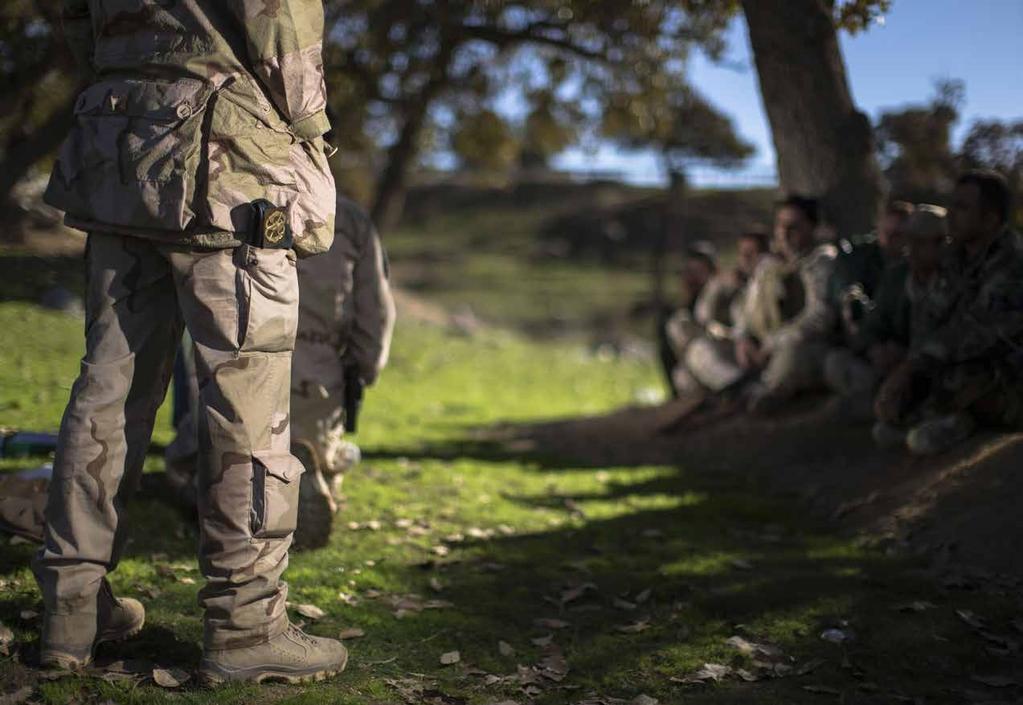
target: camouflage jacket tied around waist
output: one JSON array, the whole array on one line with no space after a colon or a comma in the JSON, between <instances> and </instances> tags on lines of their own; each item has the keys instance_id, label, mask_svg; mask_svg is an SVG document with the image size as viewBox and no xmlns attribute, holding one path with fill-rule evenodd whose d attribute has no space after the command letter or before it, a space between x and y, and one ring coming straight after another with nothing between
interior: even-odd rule
<instances>
[{"instance_id":1,"label":"camouflage jacket tied around waist","mask_svg":"<svg viewBox=\"0 0 1023 705\"><path fill-rule=\"evenodd\" d=\"M263 198L288 209L297 252L310 255L328 250L334 231L334 187L321 136L329 129L322 61L323 8L320 0L179 0L169 3L146 0L65 0L65 34L80 63L93 69L96 79L76 100L74 124L55 165L45 200L66 212L68 225L207 247L233 246L245 238L252 225L251 202Z\"/></svg>"}]
</instances>

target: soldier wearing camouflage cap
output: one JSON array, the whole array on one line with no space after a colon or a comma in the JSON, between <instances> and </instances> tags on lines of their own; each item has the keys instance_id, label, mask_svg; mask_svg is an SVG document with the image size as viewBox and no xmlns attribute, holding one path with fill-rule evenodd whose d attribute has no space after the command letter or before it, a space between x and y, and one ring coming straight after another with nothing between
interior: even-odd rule
<instances>
[{"instance_id":1,"label":"soldier wearing camouflage cap","mask_svg":"<svg viewBox=\"0 0 1023 705\"><path fill-rule=\"evenodd\" d=\"M117 565L127 537L124 508L125 492L137 482L184 324L194 340L201 392L198 412L200 567L207 581L198 597L205 610L204 653L199 672L207 682L317 679L342 670L348 657L339 642L309 637L291 625L286 614L287 586L282 580L296 520L300 462L290 454L289 379L299 306L295 254L316 254L329 248L333 232L334 190L321 136L329 129L321 54L324 17L320 0L178 0L174 3L106 0L64 0L65 33L81 65L95 73L93 82L75 102L75 122L56 162L46 196L49 203L66 211L68 224L88 231L86 351L61 428L48 509L45 542L33 565L45 602L40 659L45 667L77 668L89 663L96 642L127 637L140 630L145 615L138 601L114 598L105 575Z\"/></svg>"}]
</instances>

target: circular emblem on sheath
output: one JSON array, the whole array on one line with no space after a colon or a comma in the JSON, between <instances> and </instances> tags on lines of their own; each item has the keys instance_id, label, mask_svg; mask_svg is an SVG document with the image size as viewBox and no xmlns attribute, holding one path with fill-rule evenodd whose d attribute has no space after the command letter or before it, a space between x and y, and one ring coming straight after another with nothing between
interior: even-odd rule
<instances>
[{"instance_id":1,"label":"circular emblem on sheath","mask_svg":"<svg viewBox=\"0 0 1023 705\"><path fill-rule=\"evenodd\" d=\"M264 237L266 241L272 244L276 244L282 241L286 234L287 225L283 210L277 210L270 213L266 218L264 222Z\"/></svg>"}]
</instances>

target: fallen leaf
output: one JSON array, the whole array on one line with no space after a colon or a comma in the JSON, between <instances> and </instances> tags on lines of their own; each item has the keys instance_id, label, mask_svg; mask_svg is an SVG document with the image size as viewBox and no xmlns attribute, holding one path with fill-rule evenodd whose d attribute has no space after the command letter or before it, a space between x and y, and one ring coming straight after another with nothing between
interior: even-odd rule
<instances>
[{"instance_id":1,"label":"fallen leaf","mask_svg":"<svg viewBox=\"0 0 1023 705\"><path fill-rule=\"evenodd\" d=\"M710 681L719 682L732 673L731 667L721 664L709 663L705 663L702 668L681 678L671 678L670 681L690 684L695 683L704 683Z\"/></svg>"},{"instance_id":2,"label":"fallen leaf","mask_svg":"<svg viewBox=\"0 0 1023 705\"><path fill-rule=\"evenodd\" d=\"M648 696L644 694L639 695L631 701L630 701L629 705L658 705L659 700Z\"/></svg>"},{"instance_id":3,"label":"fallen leaf","mask_svg":"<svg viewBox=\"0 0 1023 705\"><path fill-rule=\"evenodd\" d=\"M632 611L637 609L637 604L623 599L615 597L613 601L613 606L619 609L627 611Z\"/></svg>"},{"instance_id":4,"label":"fallen leaf","mask_svg":"<svg viewBox=\"0 0 1023 705\"><path fill-rule=\"evenodd\" d=\"M545 636L531 639L531 643L537 646L545 647L551 644L553 640L553 636L554 635L550 634Z\"/></svg>"},{"instance_id":5,"label":"fallen leaf","mask_svg":"<svg viewBox=\"0 0 1023 705\"><path fill-rule=\"evenodd\" d=\"M461 662L460 653L457 651L453 651L451 652L447 652L441 655L439 660L441 664L446 666L455 664Z\"/></svg>"},{"instance_id":6,"label":"fallen leaf","mask_svg":"<svg viewBox=\"0 0 1023 705\"><path fill-rule=\"evenodd\" d=\"M450 550L448 547L441 545L436 545L430 549L432 553L440 557L444 557L450 554Z\"/></svg>"},{"instance_id":7,"label":"fallen leaf","mask_svg":"<svg viewBox=\"0 0 1023 705\"><path fill-rule=\"evenodd\" d=\"M560 630L569 627L571 623L558 619L542 618L534 620L534 625L545 629Z\"/></svg>"},{"instance_id":8,"label":"fallen leaf","mask_svg":"<svg viewBox=\"0 0 1023 705\"><path fill-rule=\"evenodd\" d=\"M36 611L30 610L22 610L20 613L20 618L24 621L30 621L36 619L39 615Z\"/></svg>"},{"instance_id":9,"label":"fallen leaf","mask_svg":"<svg viewBox=\"0 0 1023 705\"><path fill-rule=\"evenodd\" d=\"M751 642L740 636L733 636L726 640L726 644L733 647L741 653L745 655L771 661L782 659L784 656L781 650L773 646Z\"/></svg>"},{"instance_id":10,"label":"fallen leaf","mask_svg":"<svg viewBox=\"0 0 1023 705\"><path fill-rule=\"evenodd\" d=\"M630 701L629 705L658 705L659 700L651 697L644 694L639 695L631 701Z\"/></svg>"},{"instance_id":11,"label":"fallen leaf","mask_svg":"<svg viewBox=\"0 0 1023 705\"><path fill-rule=\"evenodd\" d=\"M743 559L734 559L730 561L731 565L736 568L742 570L753 570L753 565L750 561Z\"/></svg>"},{"instance_id":12,"label":"fallen leaf","mask_svg":"<svg viewBox=\"0 0 1023 705\"><path fill-rule=\"evenodd\" d=\"M956 610L956 613L960 620L972 627L976 629L983 629L985 626L985 620L969 610Z\"/></svg>"},{"instance_id":13,"label":"fallen leaf","mask_svg":"<svg viewBox=\"0 0 1023 705\"><path fill-rule=\"evenodd\" d=\"M568 589L562 592L560 598L561 603L564 604L574 601L580 598L589 591L597 591L597 585L588 582Z\"/></svg>"},{"instance_id":14,"label":"fallen leaf","mask_svg":"<svg viewBox=\"0 0 1023 705\"><path fill-rule=\"evenodd\" d=\"M152 672L152 677L155 683L163 688L177 688L190 679L190 675L186 672L180 669L173 668L169 669L159 668L154 668Z\"/></svg>"},{"instance_id":15,"label":"fallen leaf","mask_svg":"<svg viewBox=\"0 0 1023 705\"><path fill-rule=\"evenodd\" d=\"M196 585L196 580L188 576L184 576L177 579L180 584L189 585Z\"/></svg>"},{"instance_id":16,"label":"fallen leaf","mask_svg":"<svg viewBox=\"0 0 1023 705\"><path fill-rule=\"evenodd\" d=\"M735 672L738 677L742 680L746 682L756 682L761 679L755 674L745 669L737 669Z\"/></svg>"},{"instance_id":17,"label":"fallen leaf","mask_svg":"<svg viewBox=\"0 0 1023 705\"><path fill-rule=\"evenodd\" d=\"M652 593L652 589L646 589L641 592L635 597L635 602L638 604L643 604L648 601Z\"/></svg>"},{"instance_id":18,"label":"fallen leaf","mask_svg":"<svg viewBox=\"0 0 1023 705\"><path fill-rule=\"evenodd\" d=\"M338 592L338 599L343 603L349 606L356 606L359 601L357 597L353 595L343 592Z\"/></svg>"},{"instance_id":19,"label":"fallen leaf","mask_svg":"<svg viewBox=\"0 0 1023 705\"><path fill-rule=\"evenodd\" d=\"M452 602L445 600L438 600L429 600L423 603L422 604L422 610L430 610L447 609L455 606Z\"/></svg>"},{"instance_id":20,"label":"fallen leaf","mask_svg":"<svg viewBox=\"0 0 1023 705\"><path fill-rule=\"evenodd\" d=\"M504 641L499 641L498 646L499 653L503 656L508 657L515 655L516 651L510 644Z\"/></svg>"},{"instance_id":21,"label":"fallen leaf","mask_svg":"<svg viewBox=\"0 0 1023 705\"><path fill-rule=\"evenodd\" d=\"M379 531L382 526L381 522L377 520L371 520L365 523L365 527L372 531Z\"/></svg>"},{"instance_id":22,"label":"fallen leaf","mask_svg":"<svg viewBox=\"0 0 1023 705\"><path fill-rule=\"evenodd\" d=\"M339 639L343 640L347 640L361 638L365 636L364 630L356 627L343 629L339 634Z\"/></svg>"},{"instance_id":23,"label":"fallen leaf","mask_svg":"<svg viewBox=\"0 0 1023 705\"><path fill-rule=\"evenodd\" d=\"M325 616L325 612L314 604L301 604L297 606L296 611L302 616L315 621L321 619Z\"/></svg>"},{"instance_id":24,"label":"fallen leaf","mask_svg":"<svg viewBox=\"0 0 1023 705\"><path fill-rule=\"evenodd\" d=\"M444 586L440 580L436 577L430 577L429 584L430 588L436 592L441 592L444 590Z\"/></svg>"},{"instance_id":25,"label":"fallen leaf","mask_svg":"<svg viewBox=\"0 0 1023 705\"><path fill-rule=\"evenodd\" d=\"M820 634L820 638L823 640L831 643L840 644L850 640L850 635L846 632L837 628L831 628L826 630L825 630Z\"/></svg>"},{"instance_id":26,"label":"fallen leaf","mask_svg":"<svg viewBox=\"0 0 1023 705\"><path fill-rule=\"evenodd\" d=\"M616 630L621 633L634 634L645 631L651 627L650 622L646 620L642 620L631 624L618 626Z\"/></svg>"}]
</instances>

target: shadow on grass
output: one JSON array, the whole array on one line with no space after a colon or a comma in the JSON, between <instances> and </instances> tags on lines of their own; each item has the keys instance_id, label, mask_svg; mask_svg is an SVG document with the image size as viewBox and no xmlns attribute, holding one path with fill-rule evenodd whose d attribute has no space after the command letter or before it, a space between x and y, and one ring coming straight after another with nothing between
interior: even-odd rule
<instances>
[{"instance_id":1,"label":"shadow on grass","mask_svg":"<svg viewBox=\"0 0 1023 705\"><path fill-rule=\"evenodd\" d=\"M552 517L549 527L478 539L449 540L442 556L413 540L391 524L374 533L337 530L330 548L294 556L293 600L316 594L327 616L310 629L327 636L346 626L362 625L369 636L355 646L350 675L336 683L304 690L311 702L395 702L390 683L415 679L450 697L436 702L488 702L523 697L523 683L515 678L485 686L484 674L513 675L551 654L546 638L564 652L569 673L562 680L540 676L530 699L542 704L576 703L590 691L629 698L643 692L667 702L762 703L816 703L838 697L853 703L886 703L922 697L928 702L960 702L972 673L1019 671L1017 663L994 659L955 614L956 609L980 609L993 624L1008 623L1014 605L979 594L951 592L920 576L918 561L857 547L788 502L762 495L745 479L752 466L733 467L737 459L764 455L754 464L838 461L833 444L846 432L823 433L795 448L783 444L807 436L805 418L774 429L770 449L724 428L688 444L671 437L620 448L621 436L606 436L604 423L621 427L621 419L502 426L485 436L413 448L379 448L367 453L367 463L401 458L424 461L423 481L437 483L445 460L482 460L483 473L499 473L512 464L559 475L600 468L617 473L600 488L506 491L502 496L518 507L537 509ZM195 535L177 511L152 498L136 503L131 512L134 540L128 552L137 574L123 579L162 589L157 620L139 639L103 654L109 658L142 658L191 670L198 659L198 616L193 588L147 571L145 564L191 560ZM782 648L790 677L746 683L734 679L718 686L685 686L671 682L711 661L757 671L751 659L725 646L724 639L735 634ZM392 605L369 591L433 593L455 606L396 619ZM9 624L34 603L24 585L17 595L0 599L0 619ZM21 549L0 549L0 573L10 575L30 553ZM348 481L399 486L409 480L400 473L379 472L374 477L356 476ZM438 655L458 649L461 665L440 669ZM355 607L329 601L340 592L356 592L362 601ZM826 629L840 629L849 639L837 645L819 638ZM873 450L848 451L853 464L875 456ZM722 461L722 437L731 438L731 461ZM900 607L915 601L932 605L918 612ZM633 481L618 471L625 467L644 472ZM513 657L500 653L499 640L515 648ZM352 567L373 564L364 578ZM602 505L580 510L574 503Z\"/></svg>"}]
</instances>

